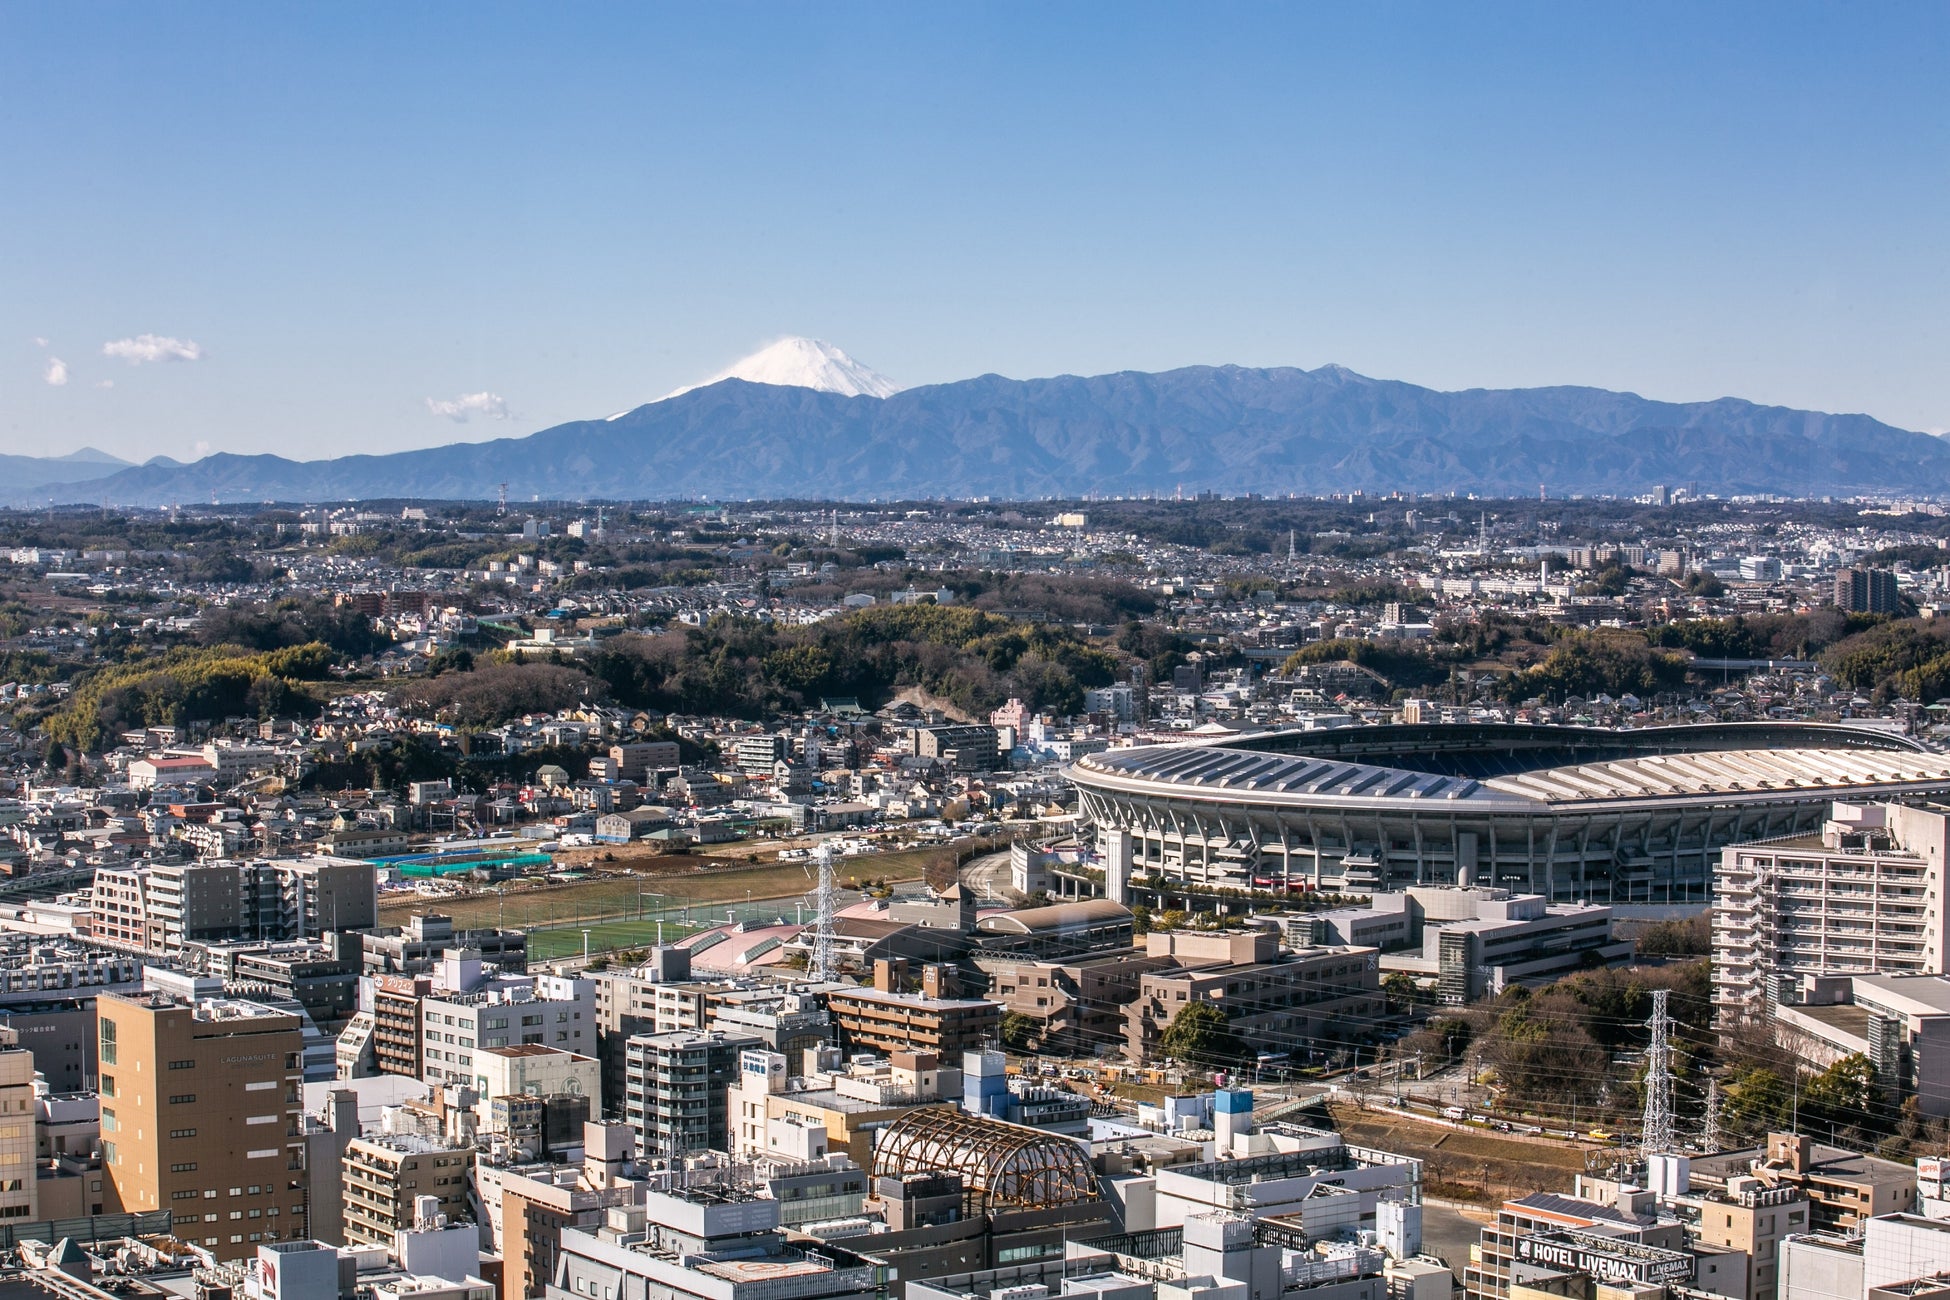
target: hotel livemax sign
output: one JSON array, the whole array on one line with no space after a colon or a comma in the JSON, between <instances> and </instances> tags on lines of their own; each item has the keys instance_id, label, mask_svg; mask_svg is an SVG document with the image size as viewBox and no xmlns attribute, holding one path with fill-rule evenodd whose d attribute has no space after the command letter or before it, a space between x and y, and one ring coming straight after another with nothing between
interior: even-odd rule
<instances>
[{"instance_id":1,"label":"hotel livemax sign","mask_svg":"<svg viewBox=\"0 0 1950 1300\"><path fill-rule=\"evenodd\" d=\"M1571 1233L1547 1233L1518 1237L1514 1243L1514 1258L1519 1262L1557 1271L1585 1274L1600 1281L1663 1285L1689 1282L1694 1271L1692 1258L1685 1253L1630 1242L1612 1241Z\"/></svg>"}]
</instances>

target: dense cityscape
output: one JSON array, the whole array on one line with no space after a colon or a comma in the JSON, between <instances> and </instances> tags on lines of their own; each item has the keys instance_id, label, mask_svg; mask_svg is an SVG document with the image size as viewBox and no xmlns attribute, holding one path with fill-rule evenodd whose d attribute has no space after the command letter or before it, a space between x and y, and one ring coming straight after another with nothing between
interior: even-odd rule
<instances>
[{"instance_id":1,"label":"dense cityscape","mask_svg":"<svg viewBox=\"0 0 1950 1300\"><path fill-rule=\"evenodd\" d=\"M1640 500L1393 498L836 503L373 503L326 508L53 509L4 517L5 675L4 1086L20 1119L0 1173L0 1225L23 1264L127 1295L649 1297L1278 1294L1306 1300L1577 1295L1581 1284L1767 1300L1876 1293L1950 1267L1950 1205L1935 1171L1950 1139L1950 982L1937 880L1950 839L1950 520L1925 502L1728 500L1662 487Z\"/></svg>"},{"instance_id":2,"label":"dense cityscape","mask_svg":"<svg viewBox=\"0 0 1950 1300\"><path fill-rule=\"evenodd\" d=\"M0 823L0 1300L1950 1300L1950 166L1950 5L1821 3L890 3L0 2Z\"/></svg>"}]
</instances>

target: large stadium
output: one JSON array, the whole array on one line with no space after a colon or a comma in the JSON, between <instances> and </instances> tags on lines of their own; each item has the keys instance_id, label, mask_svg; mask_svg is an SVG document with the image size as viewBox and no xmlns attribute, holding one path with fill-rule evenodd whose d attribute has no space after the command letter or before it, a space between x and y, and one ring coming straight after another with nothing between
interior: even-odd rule
<instances>
[{"instance_id":1,"label":"large stadium","mask_svg":"<svg viewBox=\"0 0 1950 1300\"><path fill-rule=\"evenodd\" d=\"M1515 724L1362 726L1322 730L1285 730L1111 750L1081 758L1069 770L1105 861L1105 893L1120 899L1132 878L1149 878L1164 890L1369 891L1419 884L1496 885L1564 900L1636 904L1707 902L1718 850L1731 843L1802 833L1818 827L1832 801L1918 800L1950 796L1950 757L1901 735L1859 727L1810 723L1713 723L1620 731Z\"/></svg>"}]
</instances>

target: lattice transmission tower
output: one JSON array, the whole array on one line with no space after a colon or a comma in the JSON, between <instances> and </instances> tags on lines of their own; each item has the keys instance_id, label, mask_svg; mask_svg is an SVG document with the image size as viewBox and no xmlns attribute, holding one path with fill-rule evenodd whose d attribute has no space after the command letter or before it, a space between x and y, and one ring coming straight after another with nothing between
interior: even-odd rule
<instances>
[{"instance_id":1,"label":"lattice transmission tower","mask_svg":"<svg viewBox=\"0 0 1950 1300\"><path fill-rule=\"evenodd\" d=\"M1675 1148L1670 1030L1672 1023L1668 1013L1668 990L1657 990L1652 993L1653 1002L1646 1062L1642 1149L1646 1155L1671 1153Z\"/></svg>"},{"instance_id":2,"label":"lattice transmission tower","mask_svg":"<svg viewBox=\"0 0 1950 1300\"><path fill-rule=\"evenodd\" d=\"M814 851L818 872L816 896L816 913L813 950L809 973L815 981L825 982L834 980L838 974L835 947L836 888L832 850L826 842L821 842Z\"/></svg>"}]
</instances>

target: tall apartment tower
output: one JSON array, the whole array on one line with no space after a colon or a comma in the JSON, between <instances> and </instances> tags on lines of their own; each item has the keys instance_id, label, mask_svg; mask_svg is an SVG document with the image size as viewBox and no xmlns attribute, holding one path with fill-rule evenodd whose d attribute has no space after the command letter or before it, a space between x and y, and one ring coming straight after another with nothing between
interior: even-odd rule
<instances>
[{"instance_id":1,"label":"tall apartment tower","mask_svg":"<svg viewBox=\"0 0 1950 1300\"><path fill-rule=\"evenodd\" d=\"M1713 1001L1720 1026L1766 1021L1769 1005L1793 998L1807 975L1942 974L1950 970L1950 896L1941 879L1950 856L1950 816L1931 810L1895 804L1835 804L1820 833L1726 847L1716 872L1713 918Z\"/></svg>"},{"instance_id":2,"label":"tall apartment tower","mask_svg":"<svg viewBox=\"0 0 1950 1300\"><path fill-rule=\"evenodd\" d=\"M1897 613L1899 608L1899 596L1895 574L1889 570L1854 567L1838 572L1835 587L1835 606L1844 612Z\"/></svg>"},{"instance_id":3,"label":"tall apartment tower","mask_svg":"<svg viewBox=\"0 0 1950 1300\"><path fill-rule=\"evenodd\" d=\"M172 1211L176 1236L207 1247L220 1262L255 1257L259 1243L308 1237L302 1120L302 1042L300 1017L239 999L184 1000L159 994L104 993L97 998L103 1161L110 1201L126 1212Z\"/></svg>"}]
</instances>

